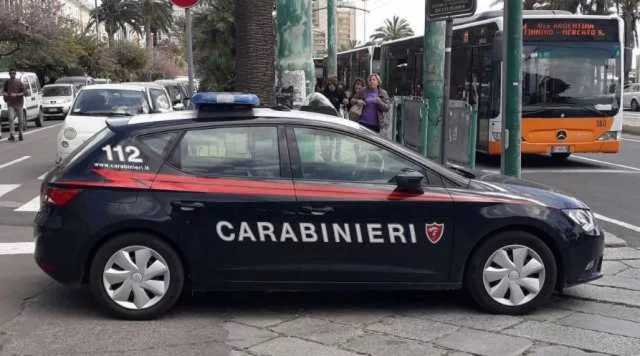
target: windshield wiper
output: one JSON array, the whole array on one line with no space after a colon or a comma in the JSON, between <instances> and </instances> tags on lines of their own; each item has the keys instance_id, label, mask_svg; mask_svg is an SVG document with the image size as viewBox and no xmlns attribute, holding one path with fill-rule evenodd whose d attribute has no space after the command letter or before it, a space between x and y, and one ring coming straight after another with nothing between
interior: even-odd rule
<instances>
[{"instance_id":1,"label":"windshield wiper","mask_svg":"<svg viewBox=\"0 0 640 356\"><path fill-rule=\"evenodd\" d=\"M112 112L107 114L109 116L133 116L135 115L127 112Z\"/></svg>"}]
</instances>

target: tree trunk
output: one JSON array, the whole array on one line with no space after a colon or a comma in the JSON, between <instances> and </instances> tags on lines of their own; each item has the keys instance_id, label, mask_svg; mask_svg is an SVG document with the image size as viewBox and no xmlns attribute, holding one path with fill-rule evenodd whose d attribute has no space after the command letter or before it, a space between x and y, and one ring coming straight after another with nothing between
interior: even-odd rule
<instances>
[{"instance_id":1,"label":"tree trunk","mask_svg":"<svg viewBox=\"0 0 640 356\"><path fill-rule=\"evenodd\" d=\"M267 106L273 105L275 77L274 71L275 51L275 35L273 15L275 0L263 0L259 1L245 0L236 0L234 11L236 31L236 76L235 89L256 94L260 97L262 105Z\"/></svg>"},{"instance_id":2,"label":"tree trunk","mask_svg":"<svg viewBox=\"0 0 640 356\"><path fill-rule=\"evenodd\" d=\"M146 45L147 50L149 50L153 48L153 35L151 30L151 26L149 20L145 20L144 28Z\"/></svg>"}]
</instances>

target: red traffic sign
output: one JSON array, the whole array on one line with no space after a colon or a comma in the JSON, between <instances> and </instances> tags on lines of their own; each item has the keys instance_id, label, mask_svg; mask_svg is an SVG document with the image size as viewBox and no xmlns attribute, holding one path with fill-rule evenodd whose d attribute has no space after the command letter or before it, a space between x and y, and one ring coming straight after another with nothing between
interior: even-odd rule
<instances>
[{"instance_id":1,"label":"red traffic sign","mask_svg":"<svg viewBox=\"0 0 640 356\"><path fill-rule=\"evenodd\" d=\"M171 0L172 4L179 7L184 8L189 8L194 6L197 5L197 4L199 0Z\"/></svg>"}]
</instances>

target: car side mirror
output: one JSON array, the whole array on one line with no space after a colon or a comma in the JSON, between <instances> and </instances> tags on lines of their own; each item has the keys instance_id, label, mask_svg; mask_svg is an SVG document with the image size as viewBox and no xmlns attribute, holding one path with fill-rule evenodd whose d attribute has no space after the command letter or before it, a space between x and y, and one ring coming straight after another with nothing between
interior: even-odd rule
<instances>
[{"instance_id":1,"label":"car side mirror","mask_svg":"<svg viewBox=\"0 0 640 356\"><path fill-rule=\"evenodd\" d=\"M414 170L405 170L396 175L395 179L397 186L400 191L411 193L423 193L422 183L425 178L423 174Z\"/></svg>"},{"instance_id":2,"label":"car side mirror","mask_svg":"<svg viewBox=\"0 0 640 356\"><path fill-rule=\"evenodd\" d=\"M185 109L185 107L183 103L175 103L177 104L173 105L173 109L176 111L181 111Z\"/></svg>"}]
</instances>

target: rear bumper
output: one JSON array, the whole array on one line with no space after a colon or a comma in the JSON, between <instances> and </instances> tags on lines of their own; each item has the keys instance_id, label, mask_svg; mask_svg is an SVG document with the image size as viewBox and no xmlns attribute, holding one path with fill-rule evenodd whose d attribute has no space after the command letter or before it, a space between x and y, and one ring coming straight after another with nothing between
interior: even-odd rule
<instances>
[{"instance_id":1,"label":"rear bumper","mask_svg":"<svg viewBox=\"0 0 640 356\"><path fill-rule=\"evenodd\" d=\"M539 154L546 155L551 154L551 150L553 146L569 146L569 153L619 153L621 145L620 141L612 140L611 141L571 143L537 143L521 142L521 152L527 154ZM489 143L489 155L501 155L501 142L499 141Z\"/></svg>"}]
</instances>

